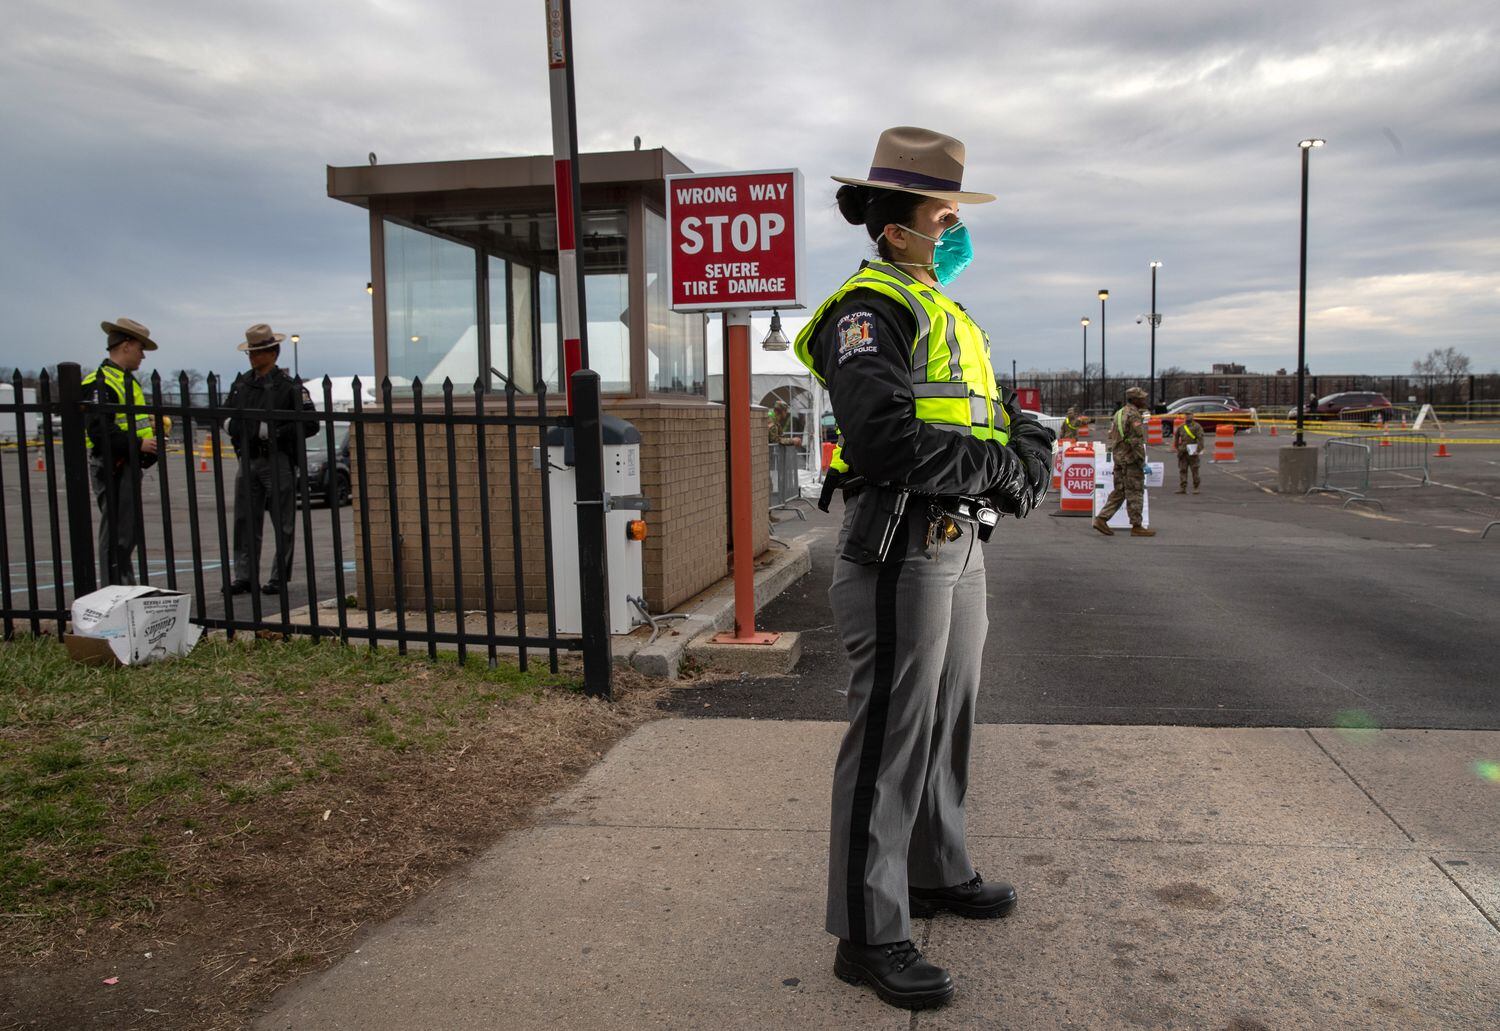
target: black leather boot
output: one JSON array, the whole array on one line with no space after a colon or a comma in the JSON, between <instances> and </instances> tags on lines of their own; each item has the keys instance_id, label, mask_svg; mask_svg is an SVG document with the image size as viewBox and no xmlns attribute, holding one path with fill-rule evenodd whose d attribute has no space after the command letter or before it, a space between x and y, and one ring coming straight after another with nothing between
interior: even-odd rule
<instances>
[{"instance_id":1,"label":"black leather boot","mask_svg":"<svg viewBox=\"0 0 1500 1031\"><path fill-rule=\"evenodd\" d=\"M981 919L1002 917L1008 914L1016 903L1017 895L1013 886L1004 882L986 883L978 873L968 882L946 888L934 889L909 888L909 910L912 918L925 918L945 910L967 918Z\"/></svg>"},{"instance_id":2,"label":"black leather boot","mask_svg":"<svg viewBox=\"0 0 1500 1031\"><path fill-rule=\"evenodd\" d=\"M849 984L868 984L883 1001L894 1006L915 1010L938 1007L948 1002L954 994L953 983L947 971L927 962L911 940L877 945L862 945L841 939L837 947L834 968L836 976Z\"/></svg>"}]
</instances>

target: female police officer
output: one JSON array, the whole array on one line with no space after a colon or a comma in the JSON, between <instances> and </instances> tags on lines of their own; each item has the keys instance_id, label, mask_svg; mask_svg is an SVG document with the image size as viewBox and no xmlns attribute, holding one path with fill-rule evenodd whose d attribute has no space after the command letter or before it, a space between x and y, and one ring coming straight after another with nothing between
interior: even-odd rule
<instances>
[{"instance_id":1,"label":"female police officer","mask_svg":"<svg viewBox=\"0 0 1500 1031\"><path fill-rule=\"evenodd\" d=\"M1021 415L992 372L987 336L944 289L973 256L957 205L994 201L995 196L961 192L964 148L958 140L924 129L900 126L881 133L868 179L837 178L839 209L849 223L864 226L879 252L823 303L796 340L796 355L826 385L841 433L832 468L847 504L830 598L850 664L849 725L838 756L834 781L826 928L839 938L834 972L845 981L870 984L887 1003L913 1008L941 1005L955 990L947 972L925 961L910 939L910 920L944 910L968 917L1002 917L1016 902L1012 886L980 878L966 849L963 806L986 620L986 584L980 541L1000 511L1023 517L1041 499L1049 483L1050 431Z\"/></svg>"}]
</instances>

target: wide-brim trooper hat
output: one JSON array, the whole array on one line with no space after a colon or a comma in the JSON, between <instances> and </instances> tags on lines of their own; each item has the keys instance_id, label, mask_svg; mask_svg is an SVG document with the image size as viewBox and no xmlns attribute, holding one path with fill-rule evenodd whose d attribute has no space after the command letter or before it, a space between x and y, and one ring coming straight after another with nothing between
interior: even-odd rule
<instances>
[{"instance_id":1,"label":"wide-brim trooper hat","mask_svg":"<svg viewBox=\"0 0 1500 1031\"><path fill-rule=\"evenodd\" d=\"M279 345L286 338L284 334L274 333L268 324L256 324L247 328L245 332L245 341L238 344L238 351L248 352L261 350Z\"/></svg>"},{"instance_id":2,"label":"wide-brim trooper hat","mask_svg":"<svg viewBox=\"0 0 1500 1031\"><path fill-rule=\"evenodd\" d=\"M129 318L121 317L114 322L106 321L101 322L101 329L107 334L115 332L125 333L141 342L144 350L153 351L158 349L158 345L150 337L150 330L145 326Z\"/></svg>"},{"instance_id":3,"label":"wide-brim trooper hat","mask_svg":"<svg viewBox=\"0 0 1500 1031\"><path fill-rule=\"evenodd\" d=\"M965 150L963 143L952 137L919 127L902 126L886 129L879 137L867 179L833 176L834 181L852 185L907 192L957 203L975 204L992 202L998 199L992 194L962 191Z\"/></svg>"}]
</instances>

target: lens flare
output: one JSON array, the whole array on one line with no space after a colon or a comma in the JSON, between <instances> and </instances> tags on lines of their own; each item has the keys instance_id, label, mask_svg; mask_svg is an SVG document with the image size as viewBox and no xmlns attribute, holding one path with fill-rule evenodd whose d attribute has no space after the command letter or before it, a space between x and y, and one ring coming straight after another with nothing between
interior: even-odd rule
<instances>
[{"instance_id":1,"label":"lens flare","mask_svg":"<svg viewBox=\"0 0 1500 1031\"><path fill-rule=\"evenodd\" d=\"M1491 783L1500 784L1500 761L1490 760L1477 760L1472 763L1471 768L1480 779Z\"/></svg>"},{"instance_id":2,"label":"lens flare","mask_svg":"<svg viewBox=\"0 0 1500 1031\"><path fill-rule=\"evenodd\" d=\"M1367 739L1379 728L1379 724L1372 715L1363 710L1353 709L1337 713L1333 720L1333 726L1343 737L1353 740Z\"/></svg>"}]
</instances>

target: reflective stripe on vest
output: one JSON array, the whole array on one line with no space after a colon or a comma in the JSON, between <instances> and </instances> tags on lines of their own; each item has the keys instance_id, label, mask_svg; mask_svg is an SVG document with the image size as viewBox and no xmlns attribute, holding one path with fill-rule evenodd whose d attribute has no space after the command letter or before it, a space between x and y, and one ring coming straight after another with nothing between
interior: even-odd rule
<instances>
[{"instance_id":1,"label":"reflective stripe on vest","mask_svg":"<svg viewBox=\"0 0 1500 1031\"><path fill-rule=\"evenodd\" d=\"M988 337L963 308L936 289L922 283L886 262L866 263L823 303L796 337L794 355L823 383L813 364L811 344L826 314L849 293L858 289L870 289L902 304L913 315L917 330L911 348L912 370L911 375L916 418L943 430L964 433L1003 444L1008 442L1009 416L1001 402L1001 392L990 361ZM849 471L842 459L842 436L830 466L840 472Z\"/></svg>"},{"instance_id":2,"label":"reflective stripe on vest","mask_svg":"<svg viewBox=\"0 0 1500 1031\"><path fill-rule=\"evenodd\" d=\"M1197 434L1191 429L1190 424L1184 423L1182 427L1184 431L1190 439L1197 440Z\"/></svg>"},{"instance_id":3,"label":"reflective stripe on vest","mask_svg":"<svg viewBox=\"0 0 1500 1031\"><path fill-rule=\"evenodd\" d=\"M105 382L114 392L120 404L124 405L126 376L123 371L111 365L103 364L83 378L81 385L86 388L93 384L101 374ZM154 438L154 422L150 412L138 411L135 420L137 437L142 440ZM130 381L132 402L137 409L145 410L146 400L140 384L132 377ZM124 410L115 413L114 423L120 432L129 433L131 427ZM92 449L94 445L92 438L85 435L86 447Z\"/></svg>"}]
</instances>

